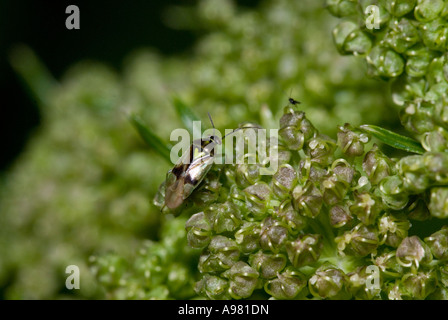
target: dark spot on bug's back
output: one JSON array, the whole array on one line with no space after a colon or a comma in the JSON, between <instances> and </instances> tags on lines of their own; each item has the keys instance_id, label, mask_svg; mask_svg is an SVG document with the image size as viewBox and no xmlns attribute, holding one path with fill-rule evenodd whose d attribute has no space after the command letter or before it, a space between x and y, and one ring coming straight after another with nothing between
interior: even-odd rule
<instances>
[{"instance_id":1,"label":"dark spot on bug's back","mask_svg":"<svg viewBox=\"0 0 448 320\"><path fill-rule=\"evenodd\" d=\"M173 168L171 172L178 178L187 170L188 166L188 164L181 164L183 165L176 166Z\"/></svg>"},{"instance_id":2,"label":"dark spot on bug's back","mask_svg":"<svg viewBox=\"0 0 448 320\"><path fill-rule=\"evenodd\" d=\"M185 183L187 183L192 185L196 185L198 182L198 180L193 178L189 175L186 175L185 179Z\"/></svg>"}]
</instances>

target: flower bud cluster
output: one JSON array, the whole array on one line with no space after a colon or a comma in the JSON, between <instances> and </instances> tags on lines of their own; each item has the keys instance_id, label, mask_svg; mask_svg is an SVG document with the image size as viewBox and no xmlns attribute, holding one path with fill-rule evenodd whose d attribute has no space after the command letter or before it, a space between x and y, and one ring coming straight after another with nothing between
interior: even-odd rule
<instances>
[{"instance_id":1,"label":"flower bud cluster","mask_svg":"<svg viewBox=\"0 0 448 320\"><path fill-rule=\"evenodd\" d=\"M190 201L201 203L200 198L205 197L197 212L188 217L186 224L187 240L190 247L201 250L198 265L200 279L195 286L196 293L210 299L244 299L254 297L265 297L279 299L348 299L352 298L369 299L392 298L399 294L403 298L425 298L445 289L438 268L446 265L447 257L446 228L422 240L417 235L409 236L413 218L423 220L433 216L441 218L447 210L446 173L444 154L431 153L394 160L386 156L371 140L369 136L347 124L339 127L336 141L320 133L300 110L288 105L280 121L279 148L290 153L272 176L260 175L259 171L242 164L217 166L211 169L210 177L219 177L213 201L200 190L208 189L209 178ZM378 266L379 287L366 287L372 277L367 266ZM429 204L423 196L428 189L431 193Z\"/></svg>"},{"instance_id":2,"label":"flower bud cluster","mask_svg":"<svg viewBox=\"0 0 448 320\"><path fill-rule=\"evenodd\" d=\"M446 107L448 87L448 4L442 0L423 0L375 1L371 0L343 1L327 0L328 8L333 15L345 19L334 28L333 35L335 44L341 54L364 56L367 63L368 74L372 77L393 81L392 90L394 102L402 107L400 118L404 126L419 138L426 150L434 152L441 151L445 152L447 148L447 114Z\"/></svg>"},{"instance_id":3,"label":"flower bud cluster","mask_svg":"<svg viewBox=\"0 0 448 320\"><path fill-rule=\"evenodd\" d=\"M183 299L188 299L195 296L194 287L195 280L197 276L195 270L189 266L198 259L197 252L187 247L185 241L186 234L185 227L185 219L180 218L176 219L169 219L164 222L160 235L162 240L158 242L147 240L140 245L135 256L131 258L125 258L115 253L108 253L89 257L90 268L98 283L105 291L108 299ZM177 259L180 255L183 259Z\"/></svg>"}]
</instances>

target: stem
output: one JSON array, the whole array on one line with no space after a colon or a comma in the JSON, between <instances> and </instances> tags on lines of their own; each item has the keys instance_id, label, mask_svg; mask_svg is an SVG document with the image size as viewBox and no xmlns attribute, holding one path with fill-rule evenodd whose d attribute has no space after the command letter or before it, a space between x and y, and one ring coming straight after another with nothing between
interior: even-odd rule
<instances>
[{"instance_id":1,"label":"stem","mask_svg":"<svg viewBox=\"0 0 448 320\"><path fill-rule=\"evenodd\" d=\"M326 212L322 212L314 219L309 221L309 225L314 232L318 234L322 235L323 239L324 246L319 259L319 266L326 262L328 262L344 271L346 274L352 271L358 266L364 264L364 259L352 256L340 255L338 251L337 246L334 240L334 232L329 220L329 216Z\"/></svg>"}]
</instances>

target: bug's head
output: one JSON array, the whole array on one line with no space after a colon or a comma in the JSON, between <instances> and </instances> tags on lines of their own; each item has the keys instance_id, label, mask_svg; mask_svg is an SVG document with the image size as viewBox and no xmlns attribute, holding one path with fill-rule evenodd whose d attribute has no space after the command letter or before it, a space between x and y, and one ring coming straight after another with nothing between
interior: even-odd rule
<instances>
[{"instance_id":1,"label":"bug's head","mask_svg":"<svg viewBox=\"0 0 448 320\"><path fill-rule=\"evenodd\" d=\"M219 136L215 135L210 135L208 139L209 139L209 143L222 144L222 140Z\"/></svg>"}]
</instances>

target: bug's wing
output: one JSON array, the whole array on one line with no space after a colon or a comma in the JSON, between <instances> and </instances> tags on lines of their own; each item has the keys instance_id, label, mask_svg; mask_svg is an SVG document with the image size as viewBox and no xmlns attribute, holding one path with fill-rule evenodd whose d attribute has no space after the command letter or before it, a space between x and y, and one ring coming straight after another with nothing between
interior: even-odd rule
<instances>
[{"instance_id":1,"label":"bug's wing","mask_svg":"<svg viewBox=\"0 0 448 320\"><path fill-rule=\"evenodd\" d=\"M183 197L184 179L179 179L170 171L168 175L165 192L165 205L170 209L174 209L180 206L184 199Z\"/></svg>"},{"instance_id":2,"label":"bug's wing","mask_svg":"<svg viewBox=\"0 0 448 320\"><path fill-rule=\"evenodd\" d=\"M189 197L194 190L200 183L209 171L213 163L214 157L206 155L197 158L189 165L184 165L180 163L173 168L167 175L165 195L165 205L170 209L176 209L182 204L185 199Z\"/></svg>"},{"instance_id":3,"label":"bug's wing","mask_svg":"<svg viewBox=\"0 0 448 320\"><path fill-rule=\"evenodd\" d=\"M175 166L168 172L166 177L165 198L165 205L170 209L175 209L180 206L185 198L184 197L185 175L189 168L193 157L195 144L193 144L179 159Z\"/></svg>"},{"instance_id":4,"label":"bug's wing","mask_svg":"<svg viewBox=\"0 0 448 320\"><path fill-rule=\"evenodd\" d=\"M214 157L210 155L205 155L201 157L196 159L195 159L189 167L185 174L185 184L193 187L192 189L185 187L184 190L184 199L188 197L191 193L201 182L207 174L213 164Z\"/></svg>"}]
</instances>

